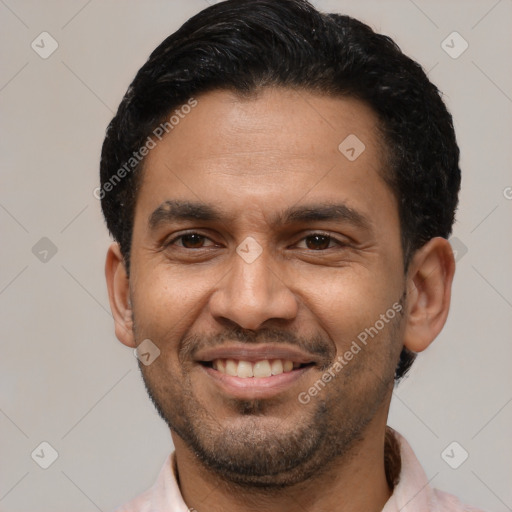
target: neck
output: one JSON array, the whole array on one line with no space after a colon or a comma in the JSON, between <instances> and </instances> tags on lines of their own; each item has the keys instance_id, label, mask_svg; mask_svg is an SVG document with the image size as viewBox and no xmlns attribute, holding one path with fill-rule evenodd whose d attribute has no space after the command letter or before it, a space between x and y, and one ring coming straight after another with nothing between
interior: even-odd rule
<instances>
[{"instance_id":1,"label":"neck","mask_svg":"<svg viewBox=\"0 0 512 512\"><path fill-rule=\"evenodd\" d=\"M179 484L183 498L190 510L214 512L258 512L263 509L269 512L290 512L302 509L312 512L329 510L334 512L381 511L392 492L392 487L399 473L400 460L396 453L397 447L390 430L386 430L385 423L370 424L363 439L340 458L330 460L323 469L315 477L299 484L279 489L253 488L241 487L226 481L214 472L204 467L178 436L173 435Z\"/></svg>"}]
</instances>

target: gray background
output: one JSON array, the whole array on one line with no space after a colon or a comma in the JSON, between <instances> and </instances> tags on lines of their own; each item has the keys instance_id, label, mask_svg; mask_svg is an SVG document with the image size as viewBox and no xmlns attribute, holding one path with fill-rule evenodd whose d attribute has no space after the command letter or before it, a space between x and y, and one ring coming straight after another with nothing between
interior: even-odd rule
<instances>
[{"instance_id":1,"label":"gray background","mask_svg":"<svg viewBox=\"0 0 512 512\"><path fill-rule=\"evenodd\" d=\"M206 0L152 1L72 1L0 0L0 54L1 160L0 217L1 235L0 300L2 331L0 358L0 511L108 511L151 485L172 446L169 433L147 398L132 351L116 341L103 274L104 259L109 240L93 190L98 184L99 154L105 128L133 76L154 47L192 15L207 6ZM512 343L512 273L510 264L512 215L511 136L512 117L511 36L512 0L450 1L403 0L385 1L316 1L320 9L351 14L395 39L405 52L419 61L442 91L453 114L462 154L463 182L460 211L454 233L459 257L450 318L438 340L418 359L408 379L399 386L392 402L390 423L407 437L423 464L432 485L454 493L471 504L493 511L512 510ZM452 469L440 455L455 440L470 456L458 469ZM51 56L43 60L30 46L46 30L60 45ZM455 30L470 44L457 59L447 54L440 44ZM46 470L37 465L52 456L48 448L32 453L45 440L58 452L58 459ZM460 38L447 40L453 52L462 49ZM452 465L464 454L458 446L450 453ZM48 241L47 237L58 251L53 255Z\"/></svg>"}]
</instances>

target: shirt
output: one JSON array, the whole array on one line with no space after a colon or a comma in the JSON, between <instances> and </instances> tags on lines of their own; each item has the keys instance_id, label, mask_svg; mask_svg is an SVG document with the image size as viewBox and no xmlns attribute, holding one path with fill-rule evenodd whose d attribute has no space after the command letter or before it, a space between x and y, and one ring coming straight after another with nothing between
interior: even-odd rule
<instances>
[{"instance_id":1,"label":"shirt","mask_svg":"<svg viewBox=\"0 0 512 512\"><path fill-rule=\"evenodd\" d=\"M381 512L483 512L478 509L464 505L455 496L435 489L431 487L425 473L408 442L398 433L394 432L400 448L401 468L398 482L395 486L392 494ZM183 500L176 478L177 474L175 452L172 452L167 458L154 485L149 489L122 507L118 508L115 512L189 512L189 508Z\"/></svg>"}]
</instances>

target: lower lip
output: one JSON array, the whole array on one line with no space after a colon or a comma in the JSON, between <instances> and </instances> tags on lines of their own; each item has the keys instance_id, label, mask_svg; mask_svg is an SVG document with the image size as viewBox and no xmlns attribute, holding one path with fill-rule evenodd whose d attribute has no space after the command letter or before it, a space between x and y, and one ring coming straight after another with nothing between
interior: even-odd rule
<instances>
[{"instance_id":1,"label":"lower lip","mask_svg":"<svg viewBox=\"0 0 512 512\"><path fill-rule=\"evenodd\" d=\"M227 394L233 397L242 399L253 398L269 398L286 391L306 373L313 367L308 366L268 377L254 378L255 377L242 378L222 373L212 368L200 365L209 377L213 378L219 387Z\"/></svg>"}]
</instances>

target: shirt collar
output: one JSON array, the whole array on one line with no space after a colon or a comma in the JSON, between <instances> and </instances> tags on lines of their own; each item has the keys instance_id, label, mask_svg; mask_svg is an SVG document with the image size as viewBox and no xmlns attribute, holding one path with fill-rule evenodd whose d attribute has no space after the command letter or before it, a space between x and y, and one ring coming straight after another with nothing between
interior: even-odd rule
<instances>
[{"instance_id":1,"label":"shirt collar","mask_svg":"<svg viewBox=\"0 0 512 512\"><path fill-rule=\"evenodd\" d=\"M396 447L399 451L399 456L398 458L400 465L398 478L392 494L382 510L382 512L427 512L433 510L432 504L435 500L435 496L424 471L408 442L400 434L387 426L386 438L390 435L396 440Z\"/></svg>"}]
</instances>

